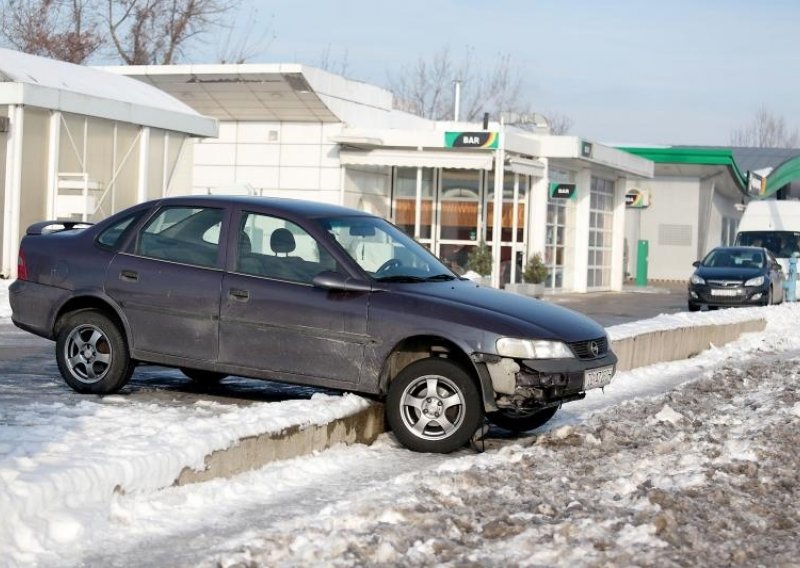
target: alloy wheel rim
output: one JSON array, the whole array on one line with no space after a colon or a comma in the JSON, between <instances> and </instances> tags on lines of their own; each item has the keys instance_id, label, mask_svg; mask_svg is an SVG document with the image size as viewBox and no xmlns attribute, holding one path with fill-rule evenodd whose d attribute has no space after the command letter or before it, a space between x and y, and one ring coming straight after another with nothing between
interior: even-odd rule
<instances>
[{"instance_id":1,"label":"alloy wheel rim","mask_svg":"<svg viewBox=\"0 0 800 568\"><path fill-rule=\"evenodd\" d=\"M71 375L80 382L86 384L94 384L105 378L109 371L112 359L112 351L110 342L104 332L94 325L85 324L77 327L70 333L65 344L65 358Z\"/></svg>"},{"instance_id":2,"label":"alloy wheel rim","mask_svg":"<svg viewBox=\"0 0 800 568\"><path fill-rule=\"evenodd\" d=\"M417 378L406 387L401 396L401 418L408 431L422 439L429 440L441 440L449 437L457 431L463 422L465 411L464 395L460 388L449 378L439 375L425 375Z\"/></svg>"}]
</instances>

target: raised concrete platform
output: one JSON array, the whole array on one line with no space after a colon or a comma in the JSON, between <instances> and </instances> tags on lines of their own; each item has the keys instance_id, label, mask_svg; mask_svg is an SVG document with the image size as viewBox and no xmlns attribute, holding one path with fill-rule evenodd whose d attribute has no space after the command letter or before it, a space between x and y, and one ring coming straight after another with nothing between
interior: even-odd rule
<instances>
[{"instance_id":1,"label":"raised concrete platform","mask_svg":"<svg viewBox=\"0 0 800 568\"><path fill-rule=\"evenodd\" d=\"M737 339L744 333L763 331L766 325L765 319L755 319L737 323L697 326L650 332L619 340L612 341L612 348L618 358L618 371L624 371L656 363L687 359L713 346L721 346Z\"/></svg>"},{"instance_id":2,"label":"raised concrete platform","mask_svg":"<svg viewBox=\"0 0 800 568\"><path fill-rule=\"evenodd\" d=\"M321 426L291 427L279 433L242 439L235 445L224 450L216 451L206 457L204 470L198 472L185 467L174 483L180 485L205 481L220 477L230 477L243 472L259 468L273 461L297 457L320 451L335 445L356 443L371 444L379 434L385 431L384 408L381 403L373 403L368 408L348 417ZM623 339L612 341L612 348L618 356L618 370L622 371L657 363L689 358L713 346L720 346L735 340L743 333L762 331L767 322L760 318L736 323L687 327L649 332Z\"/></svg>"}]
</instances>

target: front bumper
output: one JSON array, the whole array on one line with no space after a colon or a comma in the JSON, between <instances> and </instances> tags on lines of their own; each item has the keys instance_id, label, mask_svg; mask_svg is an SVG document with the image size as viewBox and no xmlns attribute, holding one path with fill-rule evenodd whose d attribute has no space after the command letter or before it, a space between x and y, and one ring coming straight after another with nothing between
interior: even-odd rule
<instances>
[{"instance_id":1,"label":"front bumper","mask_svg":"<svg viewBox=\"0 0 800 568\"><path fill-rule=\"evenodd\" d=\"M757 287L746 287L742 285L736 286L722 287L710 285L694 285L688 287L688 301L693 304L719 307L750 306L763 305L767 299L770 283Z\"/></svg>"},{"instance_id":2,"label":"front bumper","mask_svg":"<svg viewBox=\"0 0 800 568\"><path fill-rule=\"evenodd\" d=\"M604 382L588 384L587 372L604 370L608 381L616 371L617 356L611 351L607 351L604 355L591 359L539 359L517 360L506 358L499 358L487 364L496 396L497 407L527 408L552 406L583 397L587 389L603 386Z\"/></svg>"}]
</instances>

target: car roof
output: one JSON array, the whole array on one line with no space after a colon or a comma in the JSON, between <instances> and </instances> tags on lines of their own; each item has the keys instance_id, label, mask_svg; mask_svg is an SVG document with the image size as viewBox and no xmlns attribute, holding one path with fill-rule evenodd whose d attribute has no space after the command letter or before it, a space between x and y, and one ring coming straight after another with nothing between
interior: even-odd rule
<instances>
[{"instance_id":1,"label":"car roof","mask_svg":"<svg viewBox=\"0 0 800 568\"><path fill-rule=\"evenodd\" d=\"M764 247L750 246L719 246L721 247L716 247L709 252L709 254L712 252L745 252L764 251L765 249Z\"/></svg>"},{"instance_id":2,"label":"car roof","mask_svg":"<svg viewBox=\"0 0 800 568\"><path fill-rule=\"evenodd\" d=\"M276 212L282 212L299 216L312 218L338 216L365 216L374 217L374 215L354 209L332 204L313 201L285 198L255 196L227 195L187 195L159 199L158 202L164 205L189 203L196 204L219 205L220 203L238 205L245 207L263 208Z\"/></svg>"}]
</instances>

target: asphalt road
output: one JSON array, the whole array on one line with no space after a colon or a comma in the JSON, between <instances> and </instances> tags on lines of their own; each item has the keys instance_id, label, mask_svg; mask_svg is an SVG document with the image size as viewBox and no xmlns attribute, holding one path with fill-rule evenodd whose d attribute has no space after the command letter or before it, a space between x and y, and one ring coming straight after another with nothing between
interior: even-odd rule
<instances>
[{"instance_id":1,"label":"asphalt road","mask_svg":"<svg viewBox=\"0 0 800 568\"><path fill-rule=\"evenodd\" d=\"M640 288L628 287L621 293L608 292L561 294L545 296L546 300L582 313L593 319L605 327L654 317L658 315L687 311L687 292L685 283L676 283L662 286L653 286Z\"/></svg>"}]
</instances>

